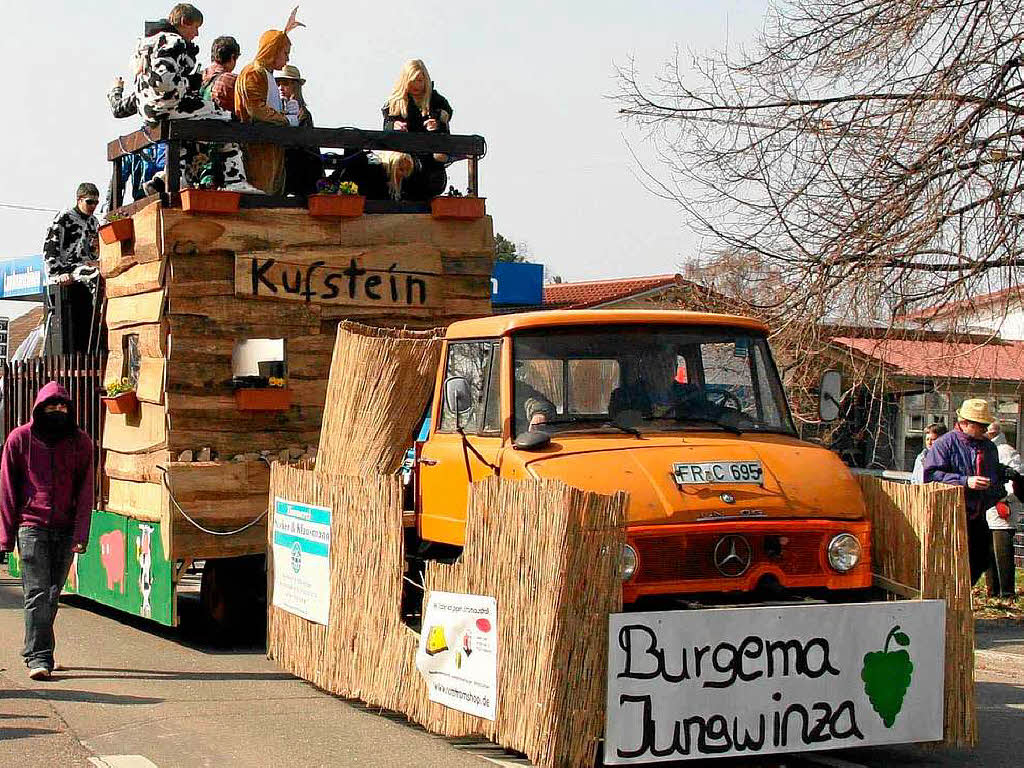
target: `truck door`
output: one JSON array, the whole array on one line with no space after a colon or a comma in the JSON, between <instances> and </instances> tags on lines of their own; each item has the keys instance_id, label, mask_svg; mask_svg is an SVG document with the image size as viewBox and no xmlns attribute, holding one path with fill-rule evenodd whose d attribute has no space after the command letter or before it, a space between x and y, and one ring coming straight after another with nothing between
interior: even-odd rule
<instances>
[{"instance_id":1,"label":"truck door","mask_svg":"<svg viewBox=\"0 0 1024 768\"><path fill-rule=\"evenodd\" d=\"M419 466L419 532L422 539L460 546L464 544L466 511L469 484L496 473L502 446L500 396L501 368L501 339L454 341L448 343L437 414L430 437L422 447ZM459 415L449 410L443 396L443 381L452 377L462 377L468 382L472 400L468 411Z\"/></svg>"}]
</instances>

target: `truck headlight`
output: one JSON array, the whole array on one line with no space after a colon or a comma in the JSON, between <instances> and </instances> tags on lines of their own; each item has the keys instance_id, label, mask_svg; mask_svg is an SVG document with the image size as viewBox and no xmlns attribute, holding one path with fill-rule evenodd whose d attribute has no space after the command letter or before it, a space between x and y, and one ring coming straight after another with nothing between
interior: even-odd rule
<instances>
[{"instance_id":1,"label":"truck headlight","mask_svg":"<svg viewBox=\"0 0 1024 768\"><path fill-rule=\"evenodd\" d=\"M622 550L620 562L620 572L622 581L628 581L635 575L638 565L638 558L635 550L630 544L625 544Z\"/></svg>"},{"instance_id":2,"label":"truck headlight","mask_svg":"<svg viewBox=\"0 0 1024 768\"><path fill-rule=\"evenodd\" d=\"M832 538L827 547L827 555L830 566L838 572L845 573L851 570L859 563L861 556L861 545L857 537L849 533L842 533Z\"/></svg>"}]
</instances>

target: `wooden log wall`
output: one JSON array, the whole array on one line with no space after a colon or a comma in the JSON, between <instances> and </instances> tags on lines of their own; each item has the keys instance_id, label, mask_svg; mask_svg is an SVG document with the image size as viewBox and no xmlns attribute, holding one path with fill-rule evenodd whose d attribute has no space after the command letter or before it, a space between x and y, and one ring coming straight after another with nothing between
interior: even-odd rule
<instances>
[{"instance_id":1,"label":"wooden log wall","mask_svg":"<svg viewBox=\"0 0 1024 768\"><path fill-rule=\"evenodd\" d=\"M373 326L428 328L490 313L490 277L493 260L493 235L490 217L470 222L442 221L420 214L369 215L342 221L313 219L305 209L252 209L229 215L190 214L155 203L134 214L134 242L101 246L101 269L107 281L108 362L104 382L124 375L126 338L136 334L140 360L137 414L107 417L103 438L112 511L162 523L166 549L174 559L213 557L264 551L265 522L231 538L202 534L178 509L211 530L233 530L265 511L269 476L267 461L317 447L337 324L348 317ZM284 339L292 404L287 412L238 411L232 387L232 353L239 340ZM176 462L183 451L212 450L214 462Z\"/></svg>"}]
</instances>

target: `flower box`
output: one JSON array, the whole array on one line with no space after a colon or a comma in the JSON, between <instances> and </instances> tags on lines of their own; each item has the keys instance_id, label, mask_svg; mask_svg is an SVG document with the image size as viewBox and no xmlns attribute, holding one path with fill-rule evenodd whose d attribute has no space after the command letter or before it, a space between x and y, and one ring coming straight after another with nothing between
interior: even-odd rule
<instances>
[{"instance_id":1,"label":"flower box","mask_svg":"<svg viewBox=\"0 0 1024 768\"><path fill-rule=\"evenodd\" d=\"M433 198L431 202L431 213L433 217L439 219L472 220L479 219L486 215L485 198L475 197L464 197L442 196Z\"/></svg>"},{"instance_id":2,"label":"flower box","mask_svg":"<svg viewBox=\"0 0 1024 768\"><path fill-rule=\"evenodd\" d=\"M127 391L115 396L104 396L102 399L109 413L114 414L132 414L139 408L139 402L135 391Z\"/></svg>"},{"instance_id":3,"label":"flower box","mask_svg":"<svg viewBox=\"0 0 1024 768\"><path fill-rule=\"evenodd\" d=\"M222 190L210 190L189 188L181 191L181 205L183 211L195 213L217 213L221 214L238 213L240 205L241 193Z\"/></svg>"},{"instance_id":4,"label":"flower box","mask_svg":"<svg viewBox=\"0 0 1024 768\"><path fill-rule=\"evenodd\" d=\"M308 196L308 209L311 216L319 218L352 218L362 216L364 211L366 196L356 195L322 194L316 194Z\"/></svg>"},{"instance_id":5,"label":"flower box","mask_svg":"<svg viewBox=\"0 0 1024 768\"><path fill-rule=\"evenodd\" d=\"M235 397L238 410L245 411L285 411L291 407L292 393L290 389L278 387L270 387L268 388L240 388L235 390Z\"/></svg>"},{"instance_id":6,"label":"flower box","mask_svg":"<svg viewBox=\"0 0 1024 768\"><path fill-rule=\"evenodd\" d=\"M132 240L134 236L133 218L121 218L108 223L99 228L99 233L101 238L105 244L112 245L117 242L127 242Z\"/></svg>"}]
</instances>

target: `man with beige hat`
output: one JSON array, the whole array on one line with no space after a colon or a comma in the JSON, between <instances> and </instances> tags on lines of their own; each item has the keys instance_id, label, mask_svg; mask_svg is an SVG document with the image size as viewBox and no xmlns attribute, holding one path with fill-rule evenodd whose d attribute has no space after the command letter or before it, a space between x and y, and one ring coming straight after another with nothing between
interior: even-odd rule
<instances>
[{"instance_id":1,"label":"man with beige hat","mask_svg":"<svg viewBox=\"0 0 1024 768\"><path fill-rule=\"evenodd\" d=\"M957 413L958 419L955 428L934 442L924 464L924 481L963 486L967 518L967 533L972 584L977 582L989 567L992 555L992 543L985 512L1006 495L1001 479L997 447L986 437L987 426L995 421L987 400L978 397L964 401Z\"/></svg>"}]
</instances>

